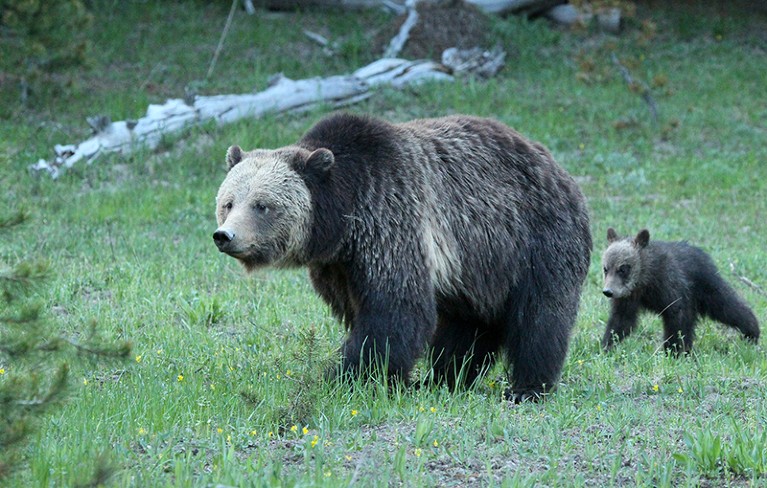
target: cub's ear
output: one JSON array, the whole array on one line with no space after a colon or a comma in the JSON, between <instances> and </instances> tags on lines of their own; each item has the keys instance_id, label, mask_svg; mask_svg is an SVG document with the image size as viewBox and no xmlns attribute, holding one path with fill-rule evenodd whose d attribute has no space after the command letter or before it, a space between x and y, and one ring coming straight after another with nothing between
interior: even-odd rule
<instances>
[{"instance_id":1,"label":"cub's ear","mask_svg":"<svg viewBox=\"0 0 767 488\"><path fill-rule=\"evenodd\" d=\"M616 232L611 226L607 231L607 237L608 243L612 243L618 240L620 238L619 237Z\"/></svg>"},{"instance_id":2,"label":"cub's ear","mask_svg":"<svg viewBox=\"0 0 767 488\"><path fill-rule=\"evenodd\" d=\"M306 156L306 151L300 151L293 161L293 167L297 172L305 174L305 173L324 174L334 165L335 161L334 154L328 149L324 148L320 148L315 150Z\"/></svg>"},{"instance_id":3,"label":"cub's ear","mask_svg":"<svg viewBox=\"0 0 767 488\"><path fill-rule=\"evenodd\" d=\"M650 232L646 229L642 229L637 235L634 240L634 244L640 249L645 247L648 245L650 238Z\"/></svg>"},{"instance_id":4,"label":"cub's ear","mask_svg":"<svg viewBox=\"0 0 767 488\"><path fill-rule=\"evenodd\" d=\"M243 153L241 148L237 145L233 145L228 148L226 156L227 169L229 170L242 161L243 157Z\"/></svg>"}]
</instances>

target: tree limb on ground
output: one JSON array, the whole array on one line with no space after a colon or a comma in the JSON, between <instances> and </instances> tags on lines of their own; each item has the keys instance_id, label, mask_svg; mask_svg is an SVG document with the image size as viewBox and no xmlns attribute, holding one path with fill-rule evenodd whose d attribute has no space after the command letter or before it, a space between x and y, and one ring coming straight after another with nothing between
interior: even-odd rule
<instances>
[{"instance_id":1,"label":"tree limb on ground","mask_svg":"<svg viewBox=\"0 0 767 488\"><path fill-rule=\"evenodd\" d=\"M90 122L95 132L92 137L77 144L55 145L55 157L49 161L41 159L29 168L34 171L44 171L56 179L63 169L71 168L75 163L83 160L90 163L103 154L112 152L128 153L140 147L156 148L164 136L177 134L185 129L212 120L221 125L245 118L259 118L269 114L305 111L323 104L336 107L352 104L371 96L373 88L382 85L387 85L397 88L426 81L448 81L453 79L449 69L438 63L430 61L410 61L399 59L381 59L357 70L352 75L294 80L278 75L266 90L253 94L240 94L205 96L194 96L191 100L170 99L161 105L150 105L145 116L137 120L110 122L107 117L90 118Z\"/></svg>"},{"instance_id":2,"label":"tree limb on ground","mask_svg":"<svg viewBox=\"0 0 767 488\"><path fill-rule=\"evenodd\" d=\"M651 94L650 88L643 82L634 80L629 71L619 60L615 53L611 53L611 59L618 69L624 80L628 86L630 91L637 92L645 102L647 104L652 116L653 123L657 125L658 121L658 111L656 103Z\"/></svg>"}]
</instances>

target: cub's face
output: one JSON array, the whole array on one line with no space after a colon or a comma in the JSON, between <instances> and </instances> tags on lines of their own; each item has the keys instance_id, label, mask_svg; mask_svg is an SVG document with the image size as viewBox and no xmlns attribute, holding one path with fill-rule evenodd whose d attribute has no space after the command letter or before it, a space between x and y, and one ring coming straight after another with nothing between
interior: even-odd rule
<instances>
[{"instance_id":1,"label":"cub's face","mask_svg":"<svg viewBox=\"0 0 767 488\"><path fill-rule=\"evenodd\" d=\"M609 298L614 298L618 299L626 297L632 294L639 284L642 264L640 251L649 243L649 233L645 230L641 231L635 238L626 238L620 239L612 228L607 231L609 245L602 256L602 264L604 276L604 283L603 294Z\"/></svg>"},{"instance_id":2,"label":"cub's face","mask_svg":"<svg viewBox=\"0 0 767 488\"><path fill-rule=\"evenodd\" d=\"M239 260L248 271L268 265L281 266L293 266L302 264L302 256L308 234L312 211L310 193L305 182L296 169L296 162L305 161L310 153L303 149L289 147L277 150L259 150L244 152L237 146L232 146L227 153L227 161L230 169L219 190L216 200L216 212L218 228L212 236L219 250Z\"/></svg>"}]
</instances>

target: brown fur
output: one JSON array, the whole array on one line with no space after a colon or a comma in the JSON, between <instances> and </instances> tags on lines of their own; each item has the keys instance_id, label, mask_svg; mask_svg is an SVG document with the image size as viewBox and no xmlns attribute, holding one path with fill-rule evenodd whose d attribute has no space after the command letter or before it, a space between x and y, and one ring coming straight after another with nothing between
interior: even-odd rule
<instances>
[{"instance_id":1,"label":"brown fur","mask_svg":"<svg viewBox=\"0 0 767 488\"><path fill-rule=\"evenodd\" d=\"M243 152L233 148L229 153L236 162L221 187L217 201L219 228L214 236L220 249L243 261L249 270L262 265L307 266L315 289L350 331L342 351L344 372L358 373L376 363L394 377L406 378L416 359L430 346L435 377L452 385L472 380L495 360L497 352L506 351L515 397L534 396L553 388L561 371L590 257L591 241L585 201L576 183L553 159L545 147L529 141L497 121L464 116L420 120L395 125L371 118L340 114L323 119L296 144L272 151ZM252 209L255 202L273 202L266 216Z\"/></svg>"}]
</instances>

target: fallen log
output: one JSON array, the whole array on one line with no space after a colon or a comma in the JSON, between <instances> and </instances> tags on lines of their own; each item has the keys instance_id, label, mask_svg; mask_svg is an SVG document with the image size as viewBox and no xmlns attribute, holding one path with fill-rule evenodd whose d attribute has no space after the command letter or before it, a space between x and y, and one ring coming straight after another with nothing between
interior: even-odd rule
<instances>
[{"instance_id":1,"label":"fallen log","mask_svg":"<svg viewBox=\"0 0 767 488\"><path fill-rule=\"evenodd\" d=\"M545 16L556 23L566 26L580 25L581 26L588 26L595 17L596 22L600 29L611 34L617 34L620 32L622 15L621 9L615 7L600 9L593 13L590 8L584 7L579 8L571 4L564 4L551 7L545 12Z\"/></svg>"},{"instance_id":2,"label":"fallen log","mask_svg":"<svg viewBox=\"0 0 767 488\"><path fill-rule=\"evenodd\" d=\"M474 5L484 12L490 14L497 14L501 15L519 13L536 13L547 9L559 3L565 3L566 0L553 1L551 0L465 0L466 2Z\"/></svg>"},{"instance_id":3,"label":"fallen log","mask_svg":"<svg viewBox=\"0 0 767 488\"><path fill-rule=\"evenodd\" d=\"M55 157L49 161L42 159L30 166L30 170L47 172L55 179L66 169L83 160L89 164L103 154L115 152L125 154L142 147L156 148L164 135L176 134L187 128L212 120L221 125L233 122L246 117L259 118L269 114L309 110L321 104L338 107L354 103L369 97L376 86L387 85L397 88L426 81L453 80L449 69L438 63L430 61L410 61L399 59L381 59L357 70L352 75L293 80L280 75L274 78L266 90L252 94L239 94L208 96L196 96L189 100L171 98L161 105L150 105L145 116L137 120L111 122L107 117L92 117L87 120L94 130L93 136L77 144L55 145Z\"/></svg>"}]
</instances>

